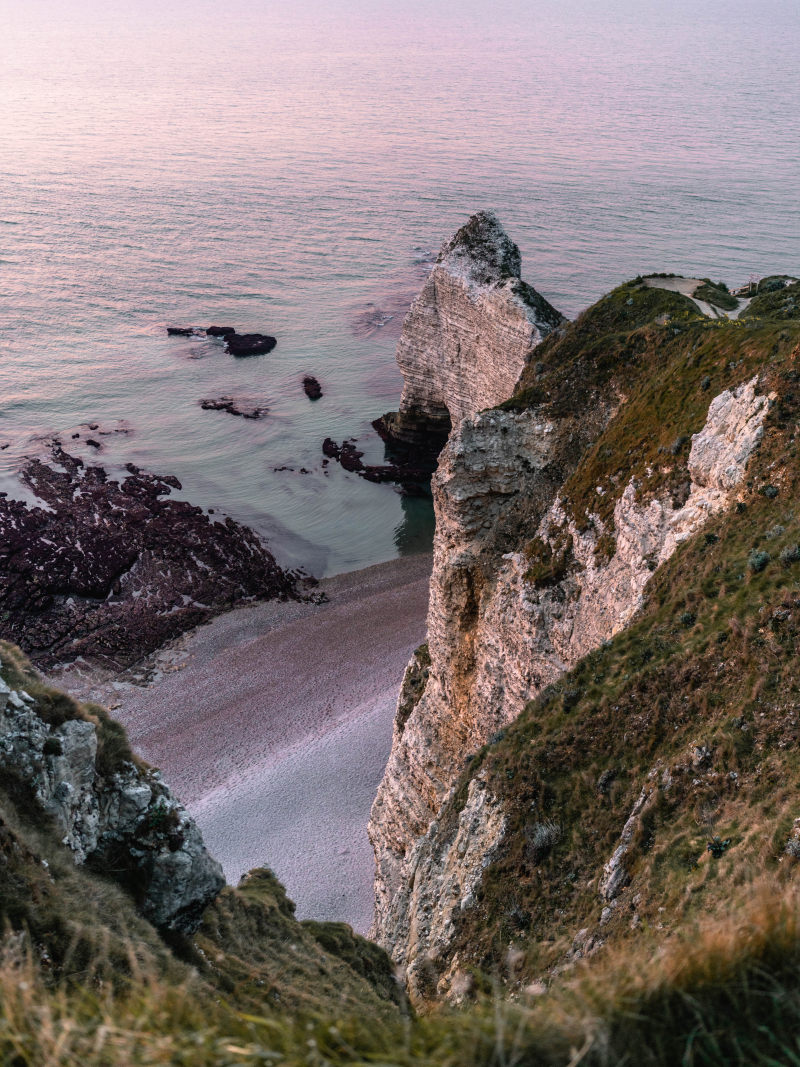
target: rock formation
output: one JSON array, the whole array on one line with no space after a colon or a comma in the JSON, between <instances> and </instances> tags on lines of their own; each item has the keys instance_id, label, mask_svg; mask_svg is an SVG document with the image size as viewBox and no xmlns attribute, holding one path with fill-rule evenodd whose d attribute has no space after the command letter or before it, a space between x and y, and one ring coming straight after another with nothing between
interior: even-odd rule
<instances>
[{"instance_id":1,"label":"rock formation","mask_svg":"<svg viewBox=\"0 0 800 1067\"><path fill-rule=\"evenodd\" d=\"M436 530L426 648L409 665L399 701L391 755L372 810L370 833L376 852L376 918L373 935L407 969L411 994L424 997L432 959L445 961L435 969L447 988L449 933L454 915L473 906L482 870L499 848L506 828L501 804L481 777L471 779L466 797L447 807L466 760L521 712L527 701L624 626L641 605L645 587L655 571L712 516L731 505L750 456L760 439L770 402L754 377L717 395L707 407L704 427L692 437L683 489L643 494L635 472L619 490L611 517L578 524L562 487L625 401L619 380L574 398L571 409L535 403L520 410L493 410L465 415L452 432L433 479ZM451 404L454 411L463 411L461 395ZM420 385L412 378L407 394Z\"/></svg>"},{"instance_id":2,"label":"rock formation","mask_svg":"<svg viewBox=\"0 0 800 1067\"><path fill-rule=\"evenodd\" d=\"M340 445L330 438L326 438L322 445L322 450L327 460L334 459L348 472L355 473L366 480L375 483L395 482L407 488L420 485L420 492L424 491L422 487L429 482L435 462L424 463L422 456L416 455L413 460L406 459L405 452L398 456L397 462L380 465L364 465L362 458L364 453L355 447L355 439L346 440Z\"/></svg>"},{"instance_id":3,"label":"rock formation","mask_svg":"<svg viewBox=\"0 0 800 1067\"><path fill-rule=\"evenodd\" d=\"M268 353L275 348L277 341L273 336L256 333L250 334L227 333L224 337L227 352L237 357L245 357Z\"/></svg>"},{"instance_id":4,"label":"rock formation","mask_svg":"<svg viewBox=\"0 0 800 1067\"><path fill-rule=\"evenodd\" d=\"M399 412L383 415L383 433L392 439L413 444L432 435L443 444L451 425L457 426L461 419L508 398L513 390L531 349L564 320L562 315L520 278L521 254L492 213L482 211L471 218L443 247L431 273L407 315L397 347L396 359L405 379Z\"/></svg>"},{"instance_id":5,"label":"rock formation","mask_svg":"<svg viewBox=\"0 0 800 1067\"><path fill-rule=\"evenodd\" d=\"M257 420L269 413L269 407L251 400L226 396L215 398L206 398L199 401L200 407L204 410L224 411L235 416L250 420Z\"/></svg>"},{"instance_id":6,"label":"rock formation","mask_svg":"<svg viewBox=\"0 0 800 1067\"><path fill-rule=\"evenodd\" d=\"M320 399L323 395L321 385L316 377L308 375L303 377L303 385L304 391L307 397L312 400Z\"/></svg>"},{"instance_id":7,"label":"rock formation","mask_svg":"<svg viewBox=\"0 0 800 1067\"><path fill-rule=\"evenodd\" d=\"M0 676L0 767L31 790L35 802L54 820L78 864L89 863L110 871L132 890L143 915L160 928L191 933L199 924L203 910L225 885L221 867L206 851L198 828L160 778L159 772L138 766L131 760L105 761L98 770L98 727L104 725L81 717L65 718L63 712L77 714L77 707L65 703L55 721L47 722L38 701L23 689L13 689Z\"/></svg>"}]
</instances>

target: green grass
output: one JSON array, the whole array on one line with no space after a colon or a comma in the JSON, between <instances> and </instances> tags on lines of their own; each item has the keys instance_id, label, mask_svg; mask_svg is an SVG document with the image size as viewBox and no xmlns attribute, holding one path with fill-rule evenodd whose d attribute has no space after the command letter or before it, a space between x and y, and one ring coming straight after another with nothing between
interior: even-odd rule
<instances>
[{"instance_id":1,"label":"green grass","mask_svg":"<svg viewBox=\"0 0 800 1067\"><path fill-rule=\"evenodd\" d=\"M790 285L757 293L740 317L747 322L754 322L768 320L783 322L799 319L800 315L800 282L794 280Z\"/></svg>"}]
</instances>

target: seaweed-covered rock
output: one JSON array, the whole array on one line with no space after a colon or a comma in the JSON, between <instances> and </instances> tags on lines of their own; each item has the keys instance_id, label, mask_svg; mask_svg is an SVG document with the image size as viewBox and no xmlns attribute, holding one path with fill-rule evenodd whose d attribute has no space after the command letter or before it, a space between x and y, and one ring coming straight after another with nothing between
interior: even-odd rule
<instances>
[{"instance_id":1,"label":"seaweed-covered rock","mask_svg":"<svg viewBox=\"0 0 800 1067\"><path fill-rule=\"evenodd\" d=\"M86 656L113 666L127 666L182 632L243 599L295 596L294 580L282 570L254 532L230 519L215 522L199 508L185 501L167 499L172 489L181 488L176 477L151 475L128 463L127 477L117 482L101 466L89 465L54 443L47 457L29 459L20 475L27 490L41 500L41 507L0 497L0 636L21 646L41 667Z\"/></svg>"}]
</instances>

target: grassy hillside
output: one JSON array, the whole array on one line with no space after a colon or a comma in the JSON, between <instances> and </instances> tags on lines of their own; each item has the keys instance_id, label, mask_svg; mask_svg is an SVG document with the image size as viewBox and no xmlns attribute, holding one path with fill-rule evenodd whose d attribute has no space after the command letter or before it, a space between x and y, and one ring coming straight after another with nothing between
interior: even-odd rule
<instances>
[{"instance_id":1,"label":"grassy hillside","mask_svg":"<svg viewBox=\"0 0 800 1067\"><path fill-rule=\"evenodd\" d=\"M702 915L723 913L738 889L766 875L778 886L793 882L800 853L800 801L798 637L800 633L800 524L796 504L800 487L797 434L800 423L800 320L775 318L771 293L764 318L744 323L710 321L678 306L654 324L633 317L640 295L648 312L656 298L633 283L617 290L549 344L511 405L542 404L556 412L566 380L588 390L615 375L621 392L618 412L564 485L567 502L580 526L592 522L591 512L607 521L629 478L636 477L640 499L668 490L681 500L691 435L701 428L712 396L758 373L760 391L776 393L760 447L751 459L740 503L681 547L648 584L646 604L631 626L540 695L504 734L472 758L445 819L455 822L470 780L480 770L502 802L511 822L501 857L487 870L480 907L461 913L455 948L485 987L487 975L501 975L510 948L515 957L513 988L613 941L636 943L646 932L664 940ZM611 902L602 898L600 877L643 790L648 793L624 858L630 884ZM632 314L630 331L618 328Z\"/></svg>"}]
</instances>

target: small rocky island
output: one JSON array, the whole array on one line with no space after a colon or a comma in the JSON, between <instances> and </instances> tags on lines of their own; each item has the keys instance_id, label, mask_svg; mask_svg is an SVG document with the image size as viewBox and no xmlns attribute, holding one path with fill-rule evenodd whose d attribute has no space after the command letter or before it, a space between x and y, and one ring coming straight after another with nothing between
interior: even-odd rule
<instances>
[{"instance_id":1,"label":"small rocky island","mask_svg":"<svg viewBox=\"0 0 800 1067\"><path fill-rule=\"evenodd\" d=\"M247 357L271 352L277 346L277 339L271 335L259 333L240 334L232 327L210 326L206 328L198 327L186 327L166 326L167 336L210 338L223 340L225 344L225 349L229 354L239 357Z\"/></svg>"}]
</instances>

